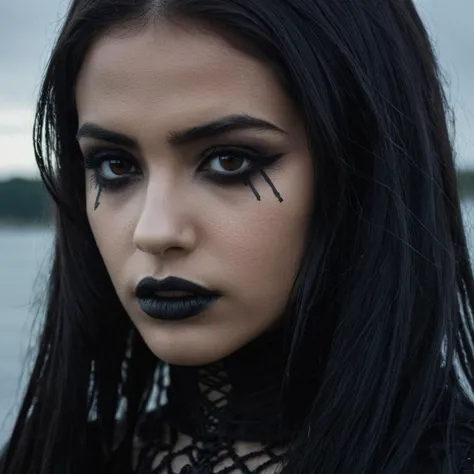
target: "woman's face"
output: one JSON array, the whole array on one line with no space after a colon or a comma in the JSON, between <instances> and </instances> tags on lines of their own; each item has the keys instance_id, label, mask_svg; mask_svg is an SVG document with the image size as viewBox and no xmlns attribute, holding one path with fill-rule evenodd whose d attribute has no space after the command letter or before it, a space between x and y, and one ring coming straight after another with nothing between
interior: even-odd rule
<instances>
[{"instance_id":1,"label":"woman's face","mask_svg":"<svg viewBox=\"0 0 474 474\"><path fill-rule=\"evenodd\" d=\"M235 49L216 34L162 24L124 35L111 33L94 42L79 74L76 91L79 126L78 140L88 168L86 172L88 219L97 244L120 300L147 345L156 356L172 364L192 365L210 363L230 354L271 328L282 315L302 256L313 196L313 167L301 119L267 66ZM136 285L147 275L159 279L174 276L188 279L222 294L214 305L191 318L171 321L152 318L141 309L135 293ZM235 127L212 126L199 133L199 128L211 122L228 121L228 116L244 116L252 119ZM255 171L249 176L237 177L251 169ZM260 127L251 121L262 121Z\"/></svg>"}]
</instances>

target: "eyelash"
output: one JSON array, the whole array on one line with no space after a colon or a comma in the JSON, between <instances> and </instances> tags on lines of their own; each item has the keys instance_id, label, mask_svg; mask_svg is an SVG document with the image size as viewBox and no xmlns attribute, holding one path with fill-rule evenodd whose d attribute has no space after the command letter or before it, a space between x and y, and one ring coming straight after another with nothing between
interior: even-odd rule
<instances>
[{"instance_id":1,"label":"eyelash","mask_svg":"<svg viewBox=\"0 0 474 474\"><path fill-rule=\"evenodd\" d=\"M212 161L222 157L239 157L250 162L243 172L230 173L224 173L213 171L208 171L204 173L208 175L210 180L223 185L230 185L242 183L249 179L261 170L268 169L272 167L285 153L280 153L272 155L266 155L254 149L246 147L226 146L228 147L214 147L203 153L205 157L201 165ZM84 158L84 168L95 171L91 174L91 179L93 184L103 189L118 190L128 185L133 181L141 179L141 174L139 170L133 171L126 174L122 177L112 178L114 179L106 178L101 174L101 168L104 163L115 161L132 165L134 168L138 168L136 160L124 156L125 152L114 150L99 149L91 152Z\"/></svg>"}]
</instances>

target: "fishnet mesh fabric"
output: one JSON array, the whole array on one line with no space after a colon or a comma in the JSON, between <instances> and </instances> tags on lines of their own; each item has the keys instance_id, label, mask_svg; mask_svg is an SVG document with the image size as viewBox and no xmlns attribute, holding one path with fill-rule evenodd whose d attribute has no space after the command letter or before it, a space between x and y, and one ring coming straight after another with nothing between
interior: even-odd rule
<instances>
[{"instance_id":1,"label":"fishnet mesh fabric","mask_svg":"<svg viewBox=\"0 0 474 474\"><path fill-rule=\"evenodd\" d=\"M165 422L158 442L140 443L138 451L136 472L140 474L273 474L279 473L283 457L283 450L279 448L242 440L228 441L222 439L221 434L222 427L225 423L228 415L228 401L232 388L226 373L221 364L216 364L208 367L199 369L199 385L203 398L203 417L199 427L200 435L196 438L179 432Z\"/></svg>"}]
</instances>

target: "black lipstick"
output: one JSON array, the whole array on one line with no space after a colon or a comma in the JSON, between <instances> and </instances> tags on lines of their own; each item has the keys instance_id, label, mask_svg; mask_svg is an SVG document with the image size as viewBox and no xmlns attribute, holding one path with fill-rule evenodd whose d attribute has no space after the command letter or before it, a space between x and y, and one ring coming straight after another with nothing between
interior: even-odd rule
<instances>
[{"instance_id":1,"label":"black lipstick","mask_svg":"<svg viewBox=\"0 0 474 474\"><path fill-rule=\"evenodd\" d=\"M182 320L195 316L208 308L218 300L221 295L197 284L181 278L175 277L168 277L161 281L151 277L146 277L139 282L136 288L135 293L140 307L146 314L155 319L166 320ZM186 292L186 295L178 296L165 296L159 293L168 291L177 292Z\"/></svg>"}]
</instances>

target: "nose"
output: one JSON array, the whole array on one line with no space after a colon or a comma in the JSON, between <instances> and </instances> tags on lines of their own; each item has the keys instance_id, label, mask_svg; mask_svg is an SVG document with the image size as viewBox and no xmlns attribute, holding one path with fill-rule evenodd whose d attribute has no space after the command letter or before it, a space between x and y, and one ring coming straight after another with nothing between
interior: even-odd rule
<instances>
[{"instance_id":1,"label":"nose","mask_svg":"<svg viewBox=\"0 0 474 474\"><path fill-rule=\"evenodd\" d=\"M196 232L189 206L186 199L186 195L169 182L164 184L162 179L161 183L149 184L147 188L138 221L134 230L133 239L134 246L142 252L154 254L163 255L170 250L188 252L192 249L196 241Z\"/></svg>"}]
</instances>

